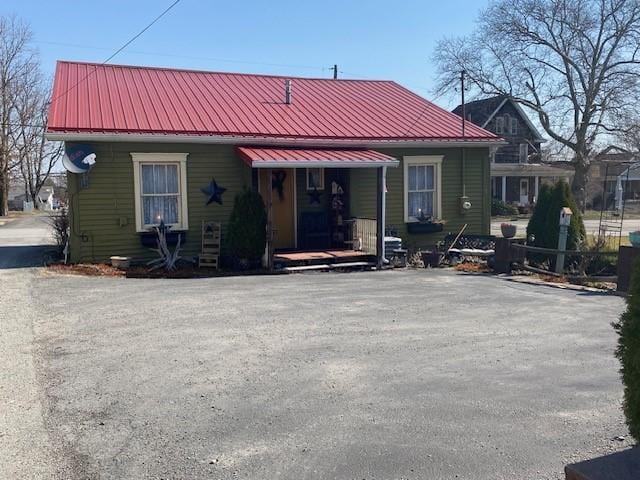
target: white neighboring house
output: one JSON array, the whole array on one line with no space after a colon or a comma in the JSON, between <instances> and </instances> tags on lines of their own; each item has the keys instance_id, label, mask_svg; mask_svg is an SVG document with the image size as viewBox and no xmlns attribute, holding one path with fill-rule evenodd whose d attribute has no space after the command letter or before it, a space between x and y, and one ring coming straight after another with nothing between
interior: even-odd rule
<instances>
[{"instance_id":1,"label":"white neighboring house","mask_svg":"<svg viewBox=\"0 0 640 480\"><path fill-rule=\"evenodd\" d=\"M9 206L11 210L26 211L32 210L35 207L25 194L24 187L16 183L11 185L9 192ZM53 186L43 186L37 196L38 202L38 208L47 211L52 211L55 202L54 197L55 192Z\"/></svg>"}]
</instances>

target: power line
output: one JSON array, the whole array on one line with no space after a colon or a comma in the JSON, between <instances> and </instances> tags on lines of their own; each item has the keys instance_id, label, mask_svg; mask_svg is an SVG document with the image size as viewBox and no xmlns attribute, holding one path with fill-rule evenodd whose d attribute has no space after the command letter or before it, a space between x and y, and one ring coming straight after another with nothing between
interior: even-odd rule
<instances>
[{"instance_id":1,"label":"power line","mask_svg":"<svg viewBox=\"0 0 640 480\"><path fill-rule=\"evenodd\" d=\"M241 60L225 58L215 57L196 56L176 54L162 52L158 52L134 50L128 50L127 53L131 54L135 54L153 56L194 60L199 60L231 63L240 64L259 65L263 66L276 67L297 68L318 71L324 71L332 69L334 67L324 67L296 64L290 64L263 62L247 60ZM112 50L106 47L83 45L59 42L45 41L35 41L35 43L50 45L54 45L92 50Z\"/></svg>"},{"instance_id":2,"label":"power line","mask_svg":"<svg viewBox=\"0 0 640 480\"><path fill-rule=\"evenodd\" d=\"M140 31L119 48L102 63L102 65L106 64L145 32L178 4L182 0L176 0L164 10ZM62 93L51 99L51 104L61 97L64 96L94 73L97 71L97 66L82 78Z\"/></svg>"}]
</instances>

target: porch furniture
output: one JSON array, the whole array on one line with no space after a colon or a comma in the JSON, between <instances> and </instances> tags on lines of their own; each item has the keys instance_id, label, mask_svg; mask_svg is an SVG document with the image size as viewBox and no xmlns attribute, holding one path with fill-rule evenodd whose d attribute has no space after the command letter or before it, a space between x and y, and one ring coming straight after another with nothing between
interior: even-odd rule
<instances>
[{"instance_id":1,"label":"porch furniture","mask_svg":"<svg viewBox=\"0 0 640 480\"><path fill-rule=\"evenodd\" d=\"M217 222L208 222L202 221L202 251L199 256L199 267L207 267L217 269L219 268L219 261L221 242L221 223Z\"/></svg>"},{"instance_id":2,"label":"porch furniture","mask_svg":"<svg viewBox=\"0 0 640 480\"><path fill-rule=\"evenodd\" d=\"M328 248L330 243L329 218L327 212L303 212L301 216L301 223L300 227L302 248L311 250Z\"/></svg>"},{"instance_id":3,"label":"porch furniture","mask_svg":"<svg viewBox=\"0 0 640 480\"><path fill-rule=\"evenodd\" d=\"M471 234L459 236L454 246L452 244L455 239L455 235L449 233L444 240L444 251L448 252L449 256L454 257L489 257L495 255L495 251L496 237L492 235L475 235Z\"/></svg>"}]
</instances>

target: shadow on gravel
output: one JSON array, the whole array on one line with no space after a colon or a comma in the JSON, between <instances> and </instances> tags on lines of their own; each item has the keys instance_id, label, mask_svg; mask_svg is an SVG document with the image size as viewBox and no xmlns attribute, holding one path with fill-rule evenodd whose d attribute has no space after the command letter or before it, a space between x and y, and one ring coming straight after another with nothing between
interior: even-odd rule
<instances>
[{"instance_id":1,"label":"shadow on gravel","mask_svg":"<svg viewBox=\"0 0 640 480\"><path fill-rule=\"evenodd\" d=\"M56 248L51 245L30 245L28 246L0 246L0 269L24 268L42 266L44 265L45 261L54 259L56 255Z\"/></svg>"}]
</instances>

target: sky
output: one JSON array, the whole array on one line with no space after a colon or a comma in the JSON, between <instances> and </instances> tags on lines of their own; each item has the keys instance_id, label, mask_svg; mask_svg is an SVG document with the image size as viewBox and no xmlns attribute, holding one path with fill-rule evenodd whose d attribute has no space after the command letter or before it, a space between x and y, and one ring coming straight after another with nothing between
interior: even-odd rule
<instances>
[{"instance_id":1,"label":"sky","mask_svg":"<svg viewBox=\"0 0 640 480\"><path fill-rule=\"evenodd\" d=\"M391 2L378 0L270 1L229 1L181 0L174 8L109 63L158 66L234 72L260 73L315 77L331 77L331 66L337 64L341 78L365 78L394 80L445 107L452 108L457 103L454 96L434 99L433 90L435 72L431 60L437 40L447 36L464 35L472 30L480 10L487 4L487 0L412 0ZM173 0L140 0L64 1L2 0L0 14L16 14L30 25L45 73L52 74L57 59L103 62L171 4Z\"/></svg>"}]
</instances>

